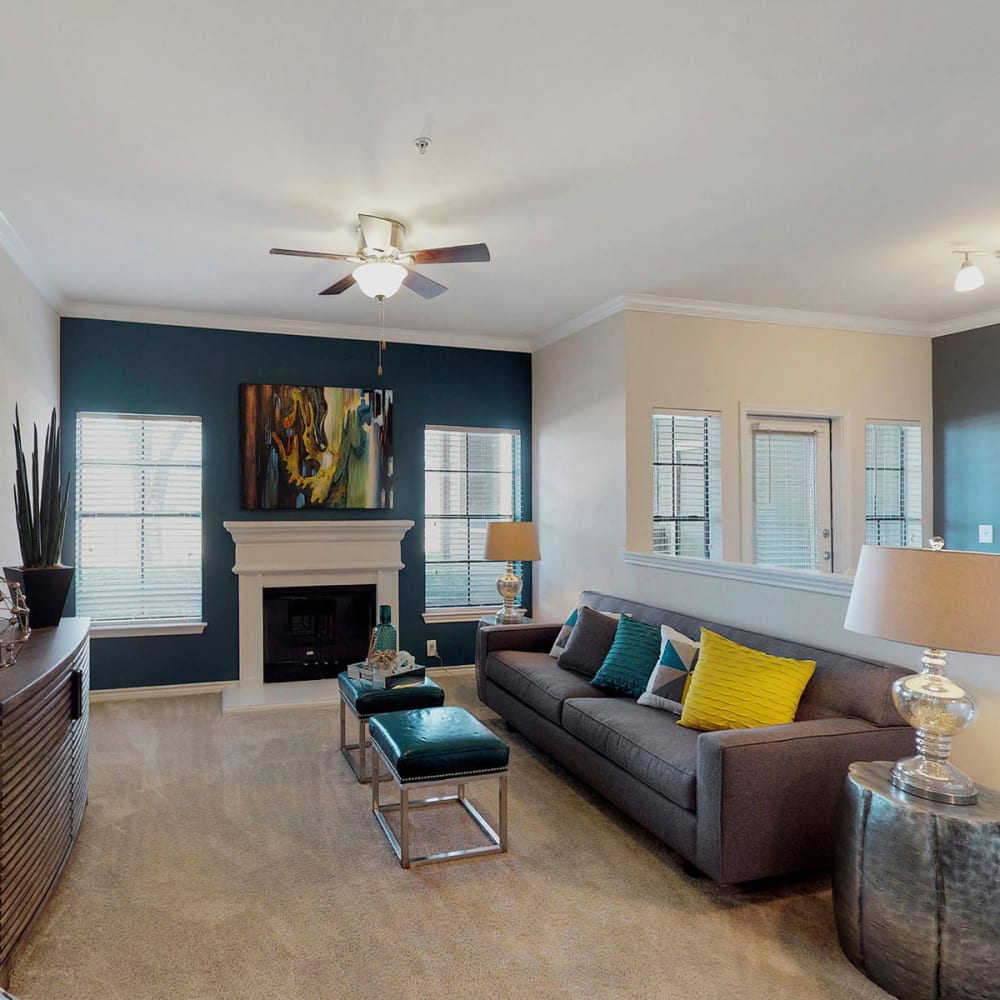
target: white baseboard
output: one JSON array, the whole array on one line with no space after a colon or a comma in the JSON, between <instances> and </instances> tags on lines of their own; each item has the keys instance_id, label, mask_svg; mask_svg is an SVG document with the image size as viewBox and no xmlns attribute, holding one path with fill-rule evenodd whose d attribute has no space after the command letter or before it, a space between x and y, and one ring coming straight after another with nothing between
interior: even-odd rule
<instances>
[{"instance_id":1,"label":"white baseboard","mask_svg":"<svg viewBox=\"0 0 1000 1000\"><path fill-rule=\"evenodd\" d=\"M90 690L90 702L109 702L152 698L212 694L222 693L225 689L238 689L239 681L228 681L134 687L124 688ZM462 674L474 672L475 668L473 664L451 666L427 667L428 674L442 673L447 674Z\"/></svg>"},{"instance_id":2,"label":"white baseboard","mask_svg":"<svg viewBox=\"0 0 1000 1000\"><path fill-rule=\"evenodd\" d=\"M90 690L90 702L117 701L152 698L212 694L221 693L224 689L237 686L238 681L214 682L148 686L124 688Z\"/></svg>"}]
</instances>

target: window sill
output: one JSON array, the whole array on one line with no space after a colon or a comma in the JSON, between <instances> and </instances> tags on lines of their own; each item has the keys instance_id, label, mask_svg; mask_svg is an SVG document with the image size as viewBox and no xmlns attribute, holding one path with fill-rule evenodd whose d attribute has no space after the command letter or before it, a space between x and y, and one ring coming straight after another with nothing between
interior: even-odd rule
<instances>
[{"instance_id":1,"label":"window sill","mask_svg":"<svg viewBox=\"0 0 1000 1000\"><path fill-rule=\"evenodd\" d=\"M104 623L97 622L92 624L90 635L94 639L133 637L187 635L201 634L207 627L207 623L202 621L143 621Z\"/></svg>"},{"instance_id":2,"label":"window sill","mask_svg":"<svg viewBox=\"0 0 1000 1000\"><path fill-rule=\"evenodd\" d=\"M473 607L434 608L425 610L422 614L423 621L427 624L432 624L462 622L478 622L483 616L495 614L501 602L498 597L498 603L489 606Z\"/></svg>"},{"instance_id":3,"label":"window sill","mask_svg":"<svg viewBox=\"0 0 1000 1000\"><path fill-rule=\"evenodd\" d=\"M660 554L622 551L623 562L629 565L707 576L755 584L849 598L853 585L853 576L820 573L714 560L708 560Z\"/></svg>"}]
</instances>

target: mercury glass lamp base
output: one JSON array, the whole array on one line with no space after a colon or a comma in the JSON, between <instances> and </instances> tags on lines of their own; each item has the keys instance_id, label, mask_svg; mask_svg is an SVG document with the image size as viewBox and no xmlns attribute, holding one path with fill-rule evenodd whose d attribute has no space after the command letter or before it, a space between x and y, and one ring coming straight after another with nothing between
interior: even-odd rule
<instances>
[{"instance_id":1,"label":"mercury glass lamp base","mask_svg":"<svg viewBox=\"0 0 1000 1000\"><path fill-rule=\"evenodd\" d=\"M525 614L524 609L515 609L512 613L508 613L501 607L494 616L496 624L521 624Z\"/></svg>"},{"instance_id":2,"label":"mercury glass lamp base","mask_svg":"<svg viewBox=\"0 0 1000 1000\"><path fill-rule=\"evenodd\" d=\"M972 780L956 767L945 761L929 760L921 755L896 762L890 776L891 784L908 794L941 803L956 805L972 805L977 802L978 792Z\"/></svg>"}]
</instances>

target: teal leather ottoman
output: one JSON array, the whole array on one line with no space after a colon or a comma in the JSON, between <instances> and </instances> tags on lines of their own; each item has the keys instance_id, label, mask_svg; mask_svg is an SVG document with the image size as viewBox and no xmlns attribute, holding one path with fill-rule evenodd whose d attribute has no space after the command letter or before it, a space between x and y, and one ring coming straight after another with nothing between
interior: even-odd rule
<instances>
[{"instance_id":1,"label":"teal leather ottoman","mask_svg":"<svg viewBox=\"0 0 1000 1000\"><path fill-rule=\"evenodd\" d=\"M509 747L464 708L442 706L377 715L368 719L373 752L372 810L403 868L475 855L507 852L507 782ZM414 808L452 802L463 807L490 841L486 845L414 857L410 855L409 810ZM499 782L499 832L492 827L466 796L466 785L473 782L495 779ZM412 787L455 783L457 794L414 800L409 799ZM399 803L385 804L380 803L380 761L384 763L399 792ZM398 839L390 826L385 813L400 812L400 834Z\"/></svg>"},{"instance_id":2,"label":"teal leather ottoman","mask_svg":"<svg viewBox=\"0 0 1000 1000\"><path fill-rule=\"evenodd\" d=\"M387 713L444 705L445 693L433 680L425 679L390 688L382 688L365 681L350 678L345 671L338 675L340 699L340 749L359 782L366 783L371 780L367 763L367 724L370 717L377 713ZM348 708L358 722L358 743L346 744L346 712ZM358 750L358 764L354 760L352 754L354 750Z\"/></svg>"}]
</instances>

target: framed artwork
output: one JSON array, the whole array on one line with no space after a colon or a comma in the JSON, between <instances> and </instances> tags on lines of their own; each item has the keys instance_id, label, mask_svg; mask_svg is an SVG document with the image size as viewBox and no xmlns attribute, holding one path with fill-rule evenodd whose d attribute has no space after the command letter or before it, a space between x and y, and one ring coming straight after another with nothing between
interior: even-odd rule
<instances>
[{"instance_id":1,"label":"framed artwork","mask_svg":"<svg viewBox=\"0 0 1000 1000\"><path fill-rule=\"evenodd\" d=\"M241 446L241 507L246 510L343 508L388 509L393 507L392 390L262 384L240 385Z\"/></svg>"}]
</instances>

